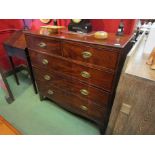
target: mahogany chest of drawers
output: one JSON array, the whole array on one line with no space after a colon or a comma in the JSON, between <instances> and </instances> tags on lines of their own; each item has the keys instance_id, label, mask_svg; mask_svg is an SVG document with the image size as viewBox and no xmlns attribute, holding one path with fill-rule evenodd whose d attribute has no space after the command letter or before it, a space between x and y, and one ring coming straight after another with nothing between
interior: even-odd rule
<instances>
[{"instance_id":1,"label":"mahogany chest of drawers","mask_svg":"<svg viewBox=\"0 0 155 155\"><path fill-rule=\"evenodd\" d=\"M118 37L113 34L109 34L109 38L105 40L98 40L93 37L93 35L88 35L76 34L64 32L60 32L57 34L53 34L47 35L42 34L38 31L26 31L25 36L33 70L39 93L41 99L44 99L46 97L50 99L62 107L74 113L89 119L93 121L98 124L103 133L107 125L112 104L115 93L115 91L123 63L128 52L130 47L130 41L132 36L128 36Z\"/></svg>"}]
</instances>

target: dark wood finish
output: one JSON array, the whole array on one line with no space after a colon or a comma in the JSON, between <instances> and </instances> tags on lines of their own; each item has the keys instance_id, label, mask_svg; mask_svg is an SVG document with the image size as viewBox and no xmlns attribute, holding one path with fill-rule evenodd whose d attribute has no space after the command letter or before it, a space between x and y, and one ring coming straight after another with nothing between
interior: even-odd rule
<instances>
[{"instance_id":1,"label":"dark wood finish","mask_svg":"<svg viewBox=\"0 0 155 155\"><path fill-rule=\"evenodd\" d=\"M26 31L25 34L29 52L38 88L41 100L46 98L46 97L52 100L64 108L81 116L83 116L95 122L99 125L102 135L106 128L110 113L115 91L121 70L124 61L129 49L130 40L132 36L127 35L119 37L114 34L109 34L108 39L104 40L99 40L94 38L92 33L85 35L69 33L70 32L58 32L58 34L47 34L45 35L38 31ZM41 42L46 43L46 49L38 47L38 44ZM44 44L40 45L44 47ZM85 53L83 56L83 51Z\"/></svg>"},{"instance_id":2,"label":"dark wood finish","mask_svg":"<svg viewBox=\"0 0 155 155\"><path fill-rule=\"evenodd\" d=\"M68 92L69 92L78 96L85 99L91 100L97 104L102 108L102 107L106 107L109 99L110 97L110 93L107 92L89 85L81 82L70 77L65 76L60 73L54 72L54 71L49 73L48 75L50 75L51 79L49 80L45 80L44 77L46 74L47 76L46 71L44 71L40 72L40 70L36 68L33 68L33 69L38 85L44 86L49 85L52 87L55 86L53 87L61 88L61 90ZM85 89L88 93L88 95L84 94L81 93L81 90Z\"/></svg>"},{"instance_id":3,"label":"dark wood finish","mask_svg":"<svg viewBox=\"0 0 155 155\"><path fill-rule=\"evenodd\" d=\"M91 101L86 100L68 92L61 90L53 86L51 88L49 85L45 86L40 84L39 86L38 84L38 88L42 95L47 97L58 103L60 105L66 108L71 111L73 111L88 118L92 119L97 122L100 122L100 120L104 120L104 114L103 116L104 109L99 107L99 106ZM48 91L51 90L53 91L53 93L52 95L48 94ZM82 106L85 106L89 109L82 109Z\"/></svg>"},{"instance_id":4,"label":"dark wood finish","mask_svg":"<svg viewBox=\"0 0 155 155\"><path fill-rule=\"evenodd\" d=\"M109 71L101 70L88 67L84 65L80 64L72 63L74 62L61 58L61 59L58 57L52 56L38 52L30 50L30 56L32 61L32 65L35 66L37 66L43 68L48 72L55 70L62 73L66 75L72 76L74 78L78 79L82 81L100 88L109 91L112 89L112 84L114 76L114 73ZM85 71L89 73L91 77L89 78L85 78L81 76L81 72L82 72ZM48 61L48 65L45 65L42 63L43 59L49 60Z\"/></svg>"},{"instance_id":5,"label":"dark wood finish","mask_svg":"<svg viewBox=\"0 0 155 155\"><path fill-rule=\"evenodd\" d=\"M37 88L36 86L34 77L31 63L29 53L27 48L26 47L25 52L27 60L27 65L28 67L27 68L30 75L31 80L33 85L34 90L36 94L38 93Z\"/></svg>"},{"instance_id":6,"label":"dark wood finish","mask_svg":"<svg viewBox=\"0 0 155 155\"><path fill-rule=\"evenodd\" d=\"M15 66L13 62L13 60L11 56L9 56L9 58L12 68L15 79L15 80L17 84L18 85L19 85L19 81L15 70Z\"/></svg>"},{"instance_id":7,"label":"dark wood finish","mask_svg":"<svg viewBox=\"0 0 155 155\"><path fill-rule=\"evenodd\" d=\"M4 42L4 48L5 48L7 53L9 57L10 63L12 67L14 76L17 83L18 85L19 83L19 81L16 73L15 68L12 57L16 57L23 60L26 60L28 72L29 72L30 76L33 86L35 92L37 95L37 88L34 80L33 73L32 69L31 64L28 53L26 50L26 45L27 47L24 34L22 30L18 30L20 31L15 31L11 36L11 37Z\"/></svg>"},{"instance_id":8,"label":"dark wood finish","mask_svg":"<svg viewBox=\"0 0 155 155\"><path fill-rule=\"evenodd\" d=\"M79 34L66 31L60 31L56 34L41 34L43 33L40 30L36 31L31 30L33 31L26 31L24 32L29 36L33 37L33 36L37 37L38 36L42 38L56 40L61 40L75 41L81 43L86 43L87 46L89 44L94 45L98 45L106 47L110 47L112 49L123 49L130 41L133 36L134 35L129 35L117 36L113 33L109 33L107 39L96 39L94 36L94 32L86 34ZM116 44L118 45L115 45Z\"/></svg>"},{"instance_id":9,"label":"dark wood finish","mask_svg":"<svg viewBox=\"0 0 155 155\"><path fill-rule=\"evenodd\" d=\"M107 68L114 69L115 69L117 65L118 57L119 53L118 50L114 51L113 52L110 48L100 47L93 48L92 46L86 46L86 45L81 43L63 42L63 56L67 58L74 59L72 60L80 61L94 65L96 65ZM91 54L90 58L83 58L84 53L82 52L89 52Z\"/></svg>"},{"instance_id":10,"label":"dark wood finish","mask_svg":"<svg viewBox=\"0 0 155 155\"><path fill-rule=\"evenodd\" d=\"M45 52L58 55L62 55L62 53L60 47L61 47L60 45L60 41L55 40L51 39L44 38L40 37L36 37L37 36L33 37L27 37L28 41L29 39L28 46L31 50L32 49Z\"/></svg>"},{"instance_id":11,"label":"dark wood finish","mask_svg":"<svg viewBox=\"0 0 155 155\"><path fill-rule=\"evenodd\" d=\"M1 75L0 81L1 79L4 84L6 88L6 94L5 98L8 103L12 103L14 101L14 97L11 90L9 85L7 79L6 71L4 70L2 66L3 66L1 63L2 59L5 59L5 57L1 57L3 58L0 58L0 77Z\"/></svg>"},{"instance_id":12,"label":"dark wood finish","mask_svg":"<svg viewBox=\"0 0 155 155\"><path fill-rule=\"evenodd\" d=\"M6 45L10 45L11 47L20 48L18 49L23 49L24 50L25 49L27 45L26 44L24 33L23 34L22 30L18 30L20 31L15 31L11 37L8 38L10 39L8 39L3 43Z\"/></svg>"}]
</instances>

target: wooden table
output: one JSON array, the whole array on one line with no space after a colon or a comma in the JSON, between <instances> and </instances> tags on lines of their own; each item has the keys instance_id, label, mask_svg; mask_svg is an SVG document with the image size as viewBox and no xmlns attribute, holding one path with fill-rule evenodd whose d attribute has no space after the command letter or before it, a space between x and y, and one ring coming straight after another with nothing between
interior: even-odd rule
<instances>
[{"instance_id":1,"label":"wooden table","mask_svg":"<svg viewBox=\"0 0 155 155\"><path fill-rule=\"evenodd\" d=\"M35 84L35 80L33 74L30 60L28 52L26 47L26 43L24 35L22 30L21 30L14 32L10 38L4 42L4 48L5 48L7 53L9 57L10 62L12 67L14 76L17 84L19 85L19 81L15 70L15 66L12 58L15 57L20 58L18 59L26 60L27 66L30 76L33 86L35 93L37 93L37 89Z\"/></svg>"},{"instance_id":2,"label":"wooden table","mask_svg":"<svg viewBox=\"0 0 155 155\"><path fill-rule=\"evenodd\" d=\"M21 133L15 128L6 120L1 116L0 117L0 135L21 135Z\"/></svg>"}]
</instances>

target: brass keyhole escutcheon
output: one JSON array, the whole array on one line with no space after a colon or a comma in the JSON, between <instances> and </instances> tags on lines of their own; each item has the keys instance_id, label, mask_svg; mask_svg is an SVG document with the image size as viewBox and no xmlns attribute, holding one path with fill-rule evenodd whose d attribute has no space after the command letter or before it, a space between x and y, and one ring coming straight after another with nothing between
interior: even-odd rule
<instances>
[{"instance_id":1,"label":"brass keyhole escutcheon","mask_svg":"<svg viewBox=\"0 0 155 155\"><path fill-rule=\"evenodd\" d=\"M82 105L81 104L80 108L85 111L89 110L88 109L86 106Z\"/></svg>"},{"instance_id":2,"label":"brass keyhole escutcheon","mask_svg":"<svg viewBox=\"0 0 155 155\"><path fill-rule=\"evenodd\" d=\"M83 95L87 96L89 93L89 91L85 89L81 89L80 91L82 95Z\"/></svg>"},{"instance_id":3,"label":"brass keyhole escutcheon","mask_svg":"<svg viewBox=\"0 0 155 155\"><path fill-rule=\"evenodd\" d=\"M41 41L38 45L39 47L44 48L46 47L46 43L42 42Z\"/></svg>"},{"instance_id":4,"label":"brass keyhole escutcheon","mask_svg":"<svg viewBox=\"0 0 155 155\"><path fill-rule=\"evenodd\" d=\"M53 95L55 93L53 91L49 89L48 92L49 95Z\"/></svg>"},{"instance_id":5,"label":"brass keyhole escutcheon","mask_svg":"<svg viewBox=\"0 0 155 155\"><path fill-rule=\"evenodd\" d=\"M44 75L44 79L46 80L50 80L52 78L48 75Z\"/></svg>"},{"instance_id":6,"label":"brass keyhole escutcheon","mask_svg":"<svg viewBox=\"0 0 155 155\"><path fill-rule=\"evenodd\" d=\"M87 51L83 51L85 52L82 52L82 57L85 59L87 59L91 57L92 55L92 53Z\"/></svg>"},{"instance_id":7,"label":"brass keyhole escutcheon","mask_svg":"<svg viewBox=\"0 0 155 155\"><path fill-rule=\"evenodd\" d=\"M44 65L48 64L48 60L47 59L43 59L42 62Z\"/></svg>"},{"instance_id":8,"label":"brass keyhole escutcheon","mask_svg":"<svg viewBox=\"0 0 155 155\"><path fill-rule=\"evenodd\" d=\"M81 74L82 77L86 78L90 78L91 77L90 73L89 73L86 71L82 71Z\"/></svg>"}]
</instances>

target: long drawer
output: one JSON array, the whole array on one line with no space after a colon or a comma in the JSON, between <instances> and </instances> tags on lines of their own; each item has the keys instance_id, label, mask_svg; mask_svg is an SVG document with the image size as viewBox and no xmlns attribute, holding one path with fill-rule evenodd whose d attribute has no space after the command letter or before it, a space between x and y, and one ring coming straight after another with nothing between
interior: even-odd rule
<instances>
[{"instance_id":1,"label":"long drawer","mask_svg":"<svg viewBox=\"0 0 155 155\"><path fill-rule=\"evenodd\" d=\"M104 47L105 48L101 47L103 48L97 46L93 47L89 46L85 44L79 43L68 42L64 42L62 43L63 55L64 57L69 58L74 60L83 62L91 64L100 66L111 69L115 69L117 65L119 54L119 53L116 49L115 51Z\"/></svg>"},{"instance_id":2,"label":"long drawer","mask_svg":"<svg viewBox=\"0 0 155 155\"><path fill-rule=\"evenodd\" d=\"M39 69L33 68L34 73L36 78L35 78L37 82L37 85L41 85L45 86L50 85L51 87L53 86L70 93L80 97L84 99L90 100L94 102L100 106L101 107L106 107L108 103L110 96L110 94L109 93L99 89L91 86L87 84L86 84L74 79L65 77L59 73L54 72L48 73L44 71L40 71Z\"/></svg>"},{"instance_id":3,"label":"long drawer","mask_svg":"<svg viewBox=\"0 0 155 155\"><path fill-rule=\"evenodd\" d=\"M50 39L37 36L26 36L27 44L28 48L35 50L37 50L47 53L49 53L57 55L62 55L61 46L61 44L59 40L53 39L50 38Z\"/></svg>"},{"instance_id":4,"label":"long drawer","mask_svg":"<svg viewBox=\"0 0 155 155\"><path fill-rule=\"evenodd\" d=\"M71 111L81 115L85 117L89 118L97 122L103 122L104 120L106 110L91 102L91 103L74 95L59 89L55 87L51 87L50 85L46 86L44 86L40 84L39 86L38 84L38 88L41 94L47 97L63 107Z\"/></svg>"},{"instance_id":5,"label":"long drawer","mask_svg":"<svg viewBox=\"0 0 155 155\"><path fill-rule=\"evenodd\" d=\"M72 76L72 77L87 83L88 84L96 86L96 87L110 91L111 91L114 77L114 72L107 71L103 70L100 70L88 67L81 64L78 64L74 63L71 61L66 60L60 57L56 57L43 53L45 54L34 51L30 50L29 51L32 62L32 65L39 68L42 68L42 70L47 70L45 71L49 72L54 70L62 73L68 76Z\"/></svg>"}]
</instances>

